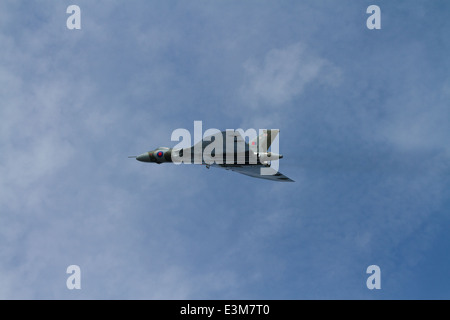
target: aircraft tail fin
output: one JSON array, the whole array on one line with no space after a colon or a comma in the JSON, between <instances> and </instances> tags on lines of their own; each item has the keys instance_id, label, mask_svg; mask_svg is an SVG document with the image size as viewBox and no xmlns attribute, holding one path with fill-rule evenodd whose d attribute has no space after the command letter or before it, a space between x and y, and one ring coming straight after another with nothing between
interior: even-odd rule
<instances>
[{"instance_id":1,"label":"aircraft tail fin","mask_svg":"<svg viewBox=\"0 0 450 320\"><path fill-rule=\"evenodd\" d=\"M273 142L277 136L279 132L279 129L274 129L270 130L264 129L261 134L251 141L250 142L249 144L252 151L258 153L268 152L268 150Z\"/></svg>"}]
</instances>

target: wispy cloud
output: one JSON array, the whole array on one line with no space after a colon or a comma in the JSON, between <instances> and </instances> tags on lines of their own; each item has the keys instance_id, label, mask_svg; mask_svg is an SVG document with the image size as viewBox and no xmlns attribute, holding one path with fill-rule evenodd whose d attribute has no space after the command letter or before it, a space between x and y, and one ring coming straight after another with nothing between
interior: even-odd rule
<instances>
[{"instance_id":1,"label":"wispy cloud","mask_svg":"<svg viewBox=\"0 0 450 320\"><path fill-rule=\"evenodd\" d=\"M305 45L297 43L283 48L270 50L262 59L251 59L246 62L244 66L246 76L245 83L241 89L243 98L252 108L271 107L281 107L302 93L307 85L316 82L329 85L336 85L339 81L339 69L334 66L328 61L313 54L307 50Z\"/></svg>"},{"instance_id":2,"label":"wispy cloud","mask_svg":"<svg viewBox=\"0 0 450 320\"><path fill-rule=\"evenodd\" d=\"M400 51L389 36L393 30L370 35L373 46L348 39L349 27L358 41L369 36L353 15L359 11L349 2L338 7L343 16L337 21L332 6L293 4L293 11L271 2L276 10L251 3L216 8L214 4L168 4L140 2L79 3L82 9L82 30L78 32L65 30L65 5L48 1L43 5L1 4L0 67L0 265L0 298L236 298L370 298L374 295L365 288L365 268L370 264L381 264L385 297L403 297L409 295L408 275L426 282L429 275L416 269L437 236L446 239L440 219L448 210L448 109L449 87L445 72L435 72L429 41L418 33L413 36L424 42ZM280 144L289 151L281 163L298 181L291 185L272 184L227 172L195 166L146 165L126 157L159 146L173 146L169 134L180 125L191 129L194 121L206 118L218 128L270 127L282 123ZM66 290L66 269L69 264L79 264L82 271L82 290L78 292ZM322 17L317 25L295 31L284 23ZM331 42L325 29L348 20L353 22L342 30L335 28ZM297 19L298 12L305 12L309 19Z\"/></svg>"}]
</instances>

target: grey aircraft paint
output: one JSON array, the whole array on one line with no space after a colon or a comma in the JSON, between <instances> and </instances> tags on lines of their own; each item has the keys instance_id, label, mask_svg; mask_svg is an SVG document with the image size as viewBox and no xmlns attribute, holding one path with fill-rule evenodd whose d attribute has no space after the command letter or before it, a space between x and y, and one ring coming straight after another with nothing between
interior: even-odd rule
<instances>
[{"instance_id":1,"label":"grey aircraft paint","mask_svg":"<svg viewBox=\"0 0 450 320\"><path fill-rule=\"evenodd\" d=\"M257 178L283 182L295 182L276 170L270 167L270 161L283 158L284 157L267 151L278 134L280 130L264 130L264 132L249 143L246 142L239 132L233 132L232 145L232 150L230 153L226 145L228 132L224 131L217 134L222 136L223 146L222 151L214 150L211 154L215 159L208 158L203 152L207 146L213 143L215 135L210 136L202 140L195 145L188 148L174 150L174 148L160 147L137 156L136 160L143 162L155 163L159 164L173 162L175 154L180 157L184 156L189 159L183 163L199 164L203 164L209 169L210 166L222 168ZM261 168L267 168L269 174L261 174ZM195 150L200 150L201 154L196 153ZM201 163L194 160L201 159ZM186 156L190 153L190 157Z\"/></svg>"}]
</instances>

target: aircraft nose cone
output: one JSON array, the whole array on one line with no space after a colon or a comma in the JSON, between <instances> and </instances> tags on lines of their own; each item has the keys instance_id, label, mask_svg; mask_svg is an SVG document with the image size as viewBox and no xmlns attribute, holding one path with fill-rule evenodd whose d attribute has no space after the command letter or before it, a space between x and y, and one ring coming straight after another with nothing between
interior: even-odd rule
<instances>
[{"instance_id":1,"label":"aircraft nose cone","mask_svg":"<svg viewBox=\"0 0 450 320\"><path fill-rule=\"evenodd\" d=\"M150 162L150 157L147 151L146 153L144 153L136 157L136 160L143 162Z\"/></svg>"}]
</instances>

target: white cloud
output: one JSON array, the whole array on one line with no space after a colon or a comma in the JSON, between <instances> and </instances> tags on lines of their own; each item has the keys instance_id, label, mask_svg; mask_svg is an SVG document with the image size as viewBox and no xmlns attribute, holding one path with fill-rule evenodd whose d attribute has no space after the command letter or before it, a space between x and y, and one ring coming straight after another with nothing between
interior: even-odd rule
<instances>
[{"instance_id":1,"label":"white cloud","mask_svg":"<svg viewBox=\"0 0 450 320\"><path fill-rule=\"evenodd\" d=\"M196 167L142 164L125 157L159 145L169 145L174 116L184 109L183 118L218 97L211 94L206 100L187 106L183 103L187 94L203 98L204 87L193 81L189 90L183 91L174 79L179 76L184 80L206 75L211 61L206 58L203 73L192 74L183 55L190 61L202 60L203 46L191 50L186 42L179 52L178 42L183 40L182 24L160 33L167 25L145 29L152 21L121 19L140 7L131 7L128 13L111 6L81 4L83 15L82 32L75 34L65 31L65 9L43 24L51 34L21 28L20 38L0 34L2 66L0 70L0 89L2 100L0 111L0 215L0 268L1 298L160 298L165 299L267 297L341 297L346 294L360 295L341 285L349 282L358 284L358 271L364 278L365 258L385 258L385 266L391 267L403 258L397 275L420 259L433 231L420 228L446 198L444 168L435 165L441 158L431 159L422 165L404 158L416 158L417 153L397 153L394 147L386 160L377 148L354 146L350 137L360 132L345 125L357 122L351 114L360 107L338 109L322 104L318 117L310 106L306 129L290 128L291 137L304 134L304 142L293 151L303 154L292 162L310 157L318 166L302 168L301 180L289 185L273 185L236 174ZM310 87L339 85L341 67L313 53L313 47L297 43L263 52L259 57L247 46L234 56L223 69L244 61L244 83L218 89L219 97L240 87L240 105L246 105L235 118L244 119L254 113L268 124L301 118L303 113L290 105ZM442 101L429 108L395 109L394 116L380 125L370 112L364 119L380 132L381 138L363 139L363 143L390 139L393 146L413 145L413 152L430 145L441 147L447 134ZM80 264L83 274L80 295L65 289L65 268L70 264ZM206 32L215 16L203 16L202 27L210 55L217 35ZM139 60L137 71L123 81L116 80L136 61L128 61L128 55ZM124 40L137 44L119 53L120 59L111 48L120 49ZM404 245L412 239L417 243L424 239L423 249ZM181 72L166 53L173 53L183 68ZM339 127L335 137L327 134L327 125ZM216 83L223 83L240 77L234 72ZM211 109L221 126L223 110ZM195 23L187 32L194 38L198 33ZM358 165L372 155L376 158L367 165ZM109 58L114 62L131 63L126 65L109 64ZM238 40L229 50L235 50L241 44ZM180 6L177 18L185 14ZM224 34L229 21L223 20ZM123 20L130 24L120 30ZM255 25L252 35L260 32ZM54 8L50 1L45 9ZM433 134L437 122L439 131Z\"/></svg>"},{"instance_id":2,"label":"white cloud","mask_svg":"<svg viewBox=\"0 0 450 320\"><path fill-rule=\"evenodd\" d=\"M304 45L297 43L280 49L273 49L267 53L262 60L256 59L249 59L244 65L246 76L245 82L241 90L244 101L248 103L253 109L261 106L279 107L284 105L302 93L307 85L315 82L333 85L339 81L339 70L326 60L316 56L309 52Z\"/></svg>"}]
</instances>

